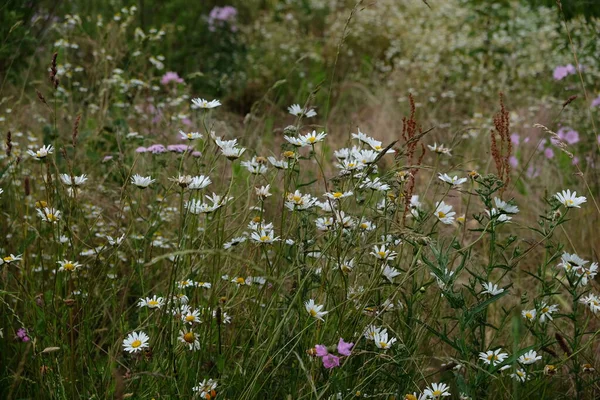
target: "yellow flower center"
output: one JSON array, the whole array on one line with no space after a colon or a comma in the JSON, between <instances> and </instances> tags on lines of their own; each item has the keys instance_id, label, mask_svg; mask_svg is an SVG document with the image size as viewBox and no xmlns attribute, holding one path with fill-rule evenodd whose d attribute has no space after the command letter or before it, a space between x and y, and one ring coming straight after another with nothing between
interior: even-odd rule
<instances>
[{"instance_id":1,"label":"yellow flower center","mask_svg":"<svg viewBox=\"0 0 600 400\"><path fill-rule=\"evenodd\" d=\"M574 201L570 199L567 199L565 202L566 205L569 206L574 204Z\"/></svg>"},{"instance_id":2,"label":"yellow flower center","mask_svg":"<svg viewBox=\"0 0 600 400\"><path fill-rule=\"evenodd\" d=\"M195 320L195 316L190 314L191 315L187 315L185 318L185 319L187 322L191 322Z\"/></svg>"},{"instance_id":3,"label":"yellow flower center","mask_svg":"<svg viewBox=\"0 0 600 400\"><path fill-rule=\"evenodd\" d=\"M338 198L342 197L343 195L343 193L339 192L335 192L334 194L333 192L333 197L337 199Z\"/></svg>"},{"instance_id":4,"label":"yellow flower center","mask_svg":"<svg viewBox=\"0 0 600 400\"><path fill-rule=\"evenodd\" d=\"M361 223L360 226L362 229L367 229L368 225L365 223Z\"/></svg>"},{"instance_id":5,"label":"yellow flower center","mask_svg":"<svg viewBox=\"0 0 600 400\"><path fill-rule=\"evenodd\" d=\"M411 394L407 394L406 396L405 394L405 400L417 400L417 397Z\"/></svg>"},{"instance_id":6,"label":"yellow flower center","mask_svg":"<svg viewBox=\"0 0 600 400\"><path fill-rule=\"evenodd\" d=\"M140 340L136 340L132 342L131 345L132 348L137 348L141 346L142 342Z\"/></svg>"},{"instance_id":7,"label":"yellow flower center","mask_svg":"<svg viewBox=\"0 0 600 400\"><path fill-rule=\"evenodd\" d=\"M380 251L377 253L380 257L384 258L386 256L386 252L382 251Z\"/></svg>"},{"instance_id":8,"label":"yellow flower center","mask_svg":"<svg viewBox=\"0 0 600 400\"><path fill-rule=\"evenodd\" d=\"M492 354L488 355L487 359L490 361L494 361L498 360L498 358L495 354Z\"/></svg>"},{"instance_id":9,"label":"yellow flower center","mask_svg":"<svg viewBox=\"0 0 600 400\"><path fill-rule=\"evenodd\" d=\"M380 151L382 148L382 146L378 145L374 147L375 150Z\"/></svg>"},{"instance_id":10,"label":"yellow flower center","mask_svg":"<svg viewBox=\"0 0 600 400\"><path fill-rule=\"evenodd\" d=\"M188 332L183 335L183 339L188 343L193 343L195 340L195 336L193 332Z\"/></svg>"},{"instance_id":11,"label":"yellow flower center","mask_svg":"<svg viewBox=\"0 0 600 400\"><path fill-rule=\"evenodd\" d=\"M283 154L284 157L289 158L293 158L294 156L294 152L290 151L285 151Z\"/></svg>"},{"instance_id":12,"label":"yellow flower center","mask_svg":"<svg viewBox=\"0 0 600 400\"><path fill-rule=\"evenodd\" d=\"M316 141L316 137L312 136L314 137L309 137L308 140L308 142L313 143Z\"/></svg>"},{"instance_id":13,"label":"yellow flower center","mask_svg":"<svg viewBox=\"0 0 600 400\"><path fill-rule=\"evenodd\" d=\"M69 271L73 271L75 268L74 264L73 264L69 262L68 262L63 265L63 267L64 269Z\"/></svg>"},{"instance_id":14,"label":"yellow flower center","mask_svg":"<svg viewBox=\"0 0 600 400\"><path fill-rule=\"evenodd\" d=\"M192 134L190 133L189 132L186 136L189 138L187 139L191 139L192 138Z\"/></svg>"},{"instance_id":15,"label":"yellow flower center","mask_svg":"<svg viewBox=\"0 0 600 400\"><path fill-rule=\"evenodd\" d=\"M261 236L260 239L261 242L265 242L270 240L270 237L268 236Z\"/></svg>"},{"instance_id":16,"label":"yellow flower center","mask_svg":"<svg viewBox=\"0 0 600 400\"><path fill-rule=\"evenodd\" d=\"M160 303L156 300L151 300L147 303L151 306L155 306L159 304Z\"/></svg>"},{"instance_id":17,"label":"yellow flower center","mask_svg":"<svg viewBox=\"0 0 600 400\"><path fill-rule=\"evenodd\" d=\"M241 285L245 284L245 282L244 278L240 277L239 277L235 279L236 283Z\"/></svg>"},{"instance_id":18,"label":"yellow flower center","mask_svg":"<svg viewBox=\"0 0 600 400\"><path fill-rule=\"evenodd\" d=\"M48 221L55 221L57 219L55 215L52 213L48 213L47 216Z\"/></svg>"},{"instance_id":19,"label":"yellow flower center","mask_svg":"<svg viewBox=\"0 0 600 400\"><path fill-rule=\"evenodd\" d=\"M440 211L438 213L438 217L441 218L445 218L446 216L446 214L444 212Z\"/></svg>"},{"instance_id":20,"label":"yellow flower center","mask_svg":"<svg viewBox=\"0 0 600 400\"><path fill-rule=\"evenodd\" d=\"M261 217L259 216L257 216L253 218L252 221L256 223L259 223L261 221Z\"/></svg>"},{"instance_id":21,"label":"yellow flower center","mask_svg":"<svg viewBox=\"0 0 600 400\"><path fill-rule=\"evenodd\" d=\"M387 348L387 343L383 341L380 341L379 343L381 348L385 348L383 349Z\"/></svg>"},{"instance_id":22,"label":"yellow flower center","mask_svg":"<svg viewBox=\"0 0 600 400\"><path fill-rule=\"evenodd\" d=\"M317 315L317 311L314 309L310 309L310 311L309 312L312 317L316 317Z\"/></svg>"},{"instance_id":23,"label":"yellow flower center","mask_svg":"<svg viewBox=\"0 0 600 400\"><path fill-rule=\"evenodd\" d=\"M442 393L442 391L440 390L436 390L431 393L435 396L440 396Z\"/></svg>"},{"instance_id":24,"label":"yellow flower center","mask_svg":"<svg viewBox=\"0 0 600 400\"><path fill-rule=\"evenodd\" d=\"M544 307L542 310L542 313L546 313L550 310L549 309L548 307Z\"/></svg>"},{"instance_id":25,"label":"yellow flower center","mask_svg":"<svg viewBox=\"0 0 600 400\"><path fill-rule=\"evenodd\" d=\"M527 317L525 318L532 319L533 317L532 313L527 312L525 315Z\"/></svg>"},{"instance_id":26,"label":"yellow flower center","mask_svg":"<svg viewBox=\"0 0 600 400\"><path fill-rule=\"evenodd\" d=\"M4 257L3 259L5 262L9 262L13 260L14 259L10 256L6 256L8 257Z\"/></svg>"},{"instance_id":27,"label":"yellow flower center","mask_svg":"<svg viewBox=\"0 0 600 400\"><path fill-rule=\"evenodd\" d=\"M297 203L301 201L302 197L298 195L293 195L293 198L292 196L293 201Z\"/></svg>"}]
</instances>

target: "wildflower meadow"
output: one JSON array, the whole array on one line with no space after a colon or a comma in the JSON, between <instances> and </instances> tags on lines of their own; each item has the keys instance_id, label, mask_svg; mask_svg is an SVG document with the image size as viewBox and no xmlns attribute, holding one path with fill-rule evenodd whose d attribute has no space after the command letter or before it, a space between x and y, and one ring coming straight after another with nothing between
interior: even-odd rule
<instances>
[{"instance_id":1,"label":"wildflower meadow","mask_svg":"<svg viewBox=\"0 0 600 400\"><path fill-rule=\"evenodd\" d=\"M600 205L600 88L599 9L582 1L480 0L258 0L105 2L75 0L64 2L8 2L0 11L4 39L0 53L0 205L0 399L397 399L599 399L600 285L598 280Z\"/></svg>"}]
</instances>

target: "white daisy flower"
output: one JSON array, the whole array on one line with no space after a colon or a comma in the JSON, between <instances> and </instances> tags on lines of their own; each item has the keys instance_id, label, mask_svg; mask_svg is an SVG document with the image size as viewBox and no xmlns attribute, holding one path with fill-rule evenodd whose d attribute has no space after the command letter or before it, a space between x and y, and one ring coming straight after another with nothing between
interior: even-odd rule
<instances>
[{"instance_id":1,"label":"white daisy flower","mask_svg":"<svg viewBox=\"0 0 600 400\"><path fill-rule=\"evenodd\" d=\"M353 195L353 192L351 191L347 191L349 192L329 192L324 194L324 196L330 199L335 200L340 200L344 198L349 197Z\"/></svg>"},{"instance_id":2,"label":"white daisy flower","mask_svg":"<svg viewBox=\"0 0 600 400\"><path fill-rule=\"evenodd\" d=\"M452 210L452 206L447 204L443 201L436 203L436 208L434 212L435 216L444 224L452 224L454 220L454 216L457 214Z\"/></svg>"},{"instance_id":3,"label":"white daisy flower","mask_svg":"<svg viewBox=\"0 0 600 400\"><path fill-rule=\"evenodd\" d=\"M510 204L504 201L497 197L495 197L494 200L497 209L503 211L504 213L511 214L515 214L519 212L519 208L515 205Z\"/></svg>"},{"instance_id":4,"label":"white daisy flower","mask_svg":"<svg viewBox=\"0 0 600 400\"><path fill-rule=\"evenodd\" d=\"M141 332L133 332L128 335L123 341L123 346L125 351L132 353L138 352L145 348L149 348L149 337L145 332L139 331Z\"/></svg>"},{"instance_id":5,"label":"white daisy flower","mask_svg":"<svg viewBox=\"0 0 600 400\"><path fill-rule=\"evenodd\" d=\"M179 132L181 136L181 138L187 140L191 141L196 139L200 139L204 136L201 133L197 132L190 132L186 133L186 132L180 130Z\"/></svg>"},{"instance_id":6,"label":"white daisy flower","mask_svg":"<svg viewBox=\"0 0 600 400\"><path fill-rule=\"evenodd\" d=\"M214 100L210 101L210 102L204 99L199 98L195 98L191 100L192 102L192 107L194 108L211 109L216 107L221 106L221 104L219 100Z\"/></svg>"},{"instance_id":7,"label":"white daisy flower","mask_svg":"<svg viewBox=\"0 0 600 400\"><path fill-rule=\"evenodd\" d=\"M45 145L36 151L28 150L28 154L37 160L41 160L45 159L48 155L53 154L55 148L51 145L49 145L45 146Z\"/></svg>"},{"instance_id":8,"label":"white daisy flower","mask_svg":"<svg viewBox=\"0 0 600 400\"><path fill-rule=\"evenodd\" d=\"M201 323L199 310L194 310L188 309L186 313L182 313L181 318L182 321L187 324L192 325L195 323Z\"/></svg>"},{"instance_id":9,"label":"white daisy flower","mask_svg":"<svg viewBox=\"0 0 600 400\"><path fill-rule=\"evenodd\" d=\"M391 283L393 283L394 278L399 275L400 275L400 271L394 268L387 265L386 265L382 267L382 275Z\"/></svg>"},{"instance_id":10,"label":"white daisy flower","mask_svg":"<svg viewBox=\"0 0 600 400\"><path fill-rule=\"evenodd\" d=\"M83 174L79 176L75 176L71 177L71 175L67 174L61 174L60 177L64 184L70 186L80 186L84 184L87 180L88 179L86 174Z\"/></svg>"},{"instance_id":11,"label":"white daisy flower","mask_svg":"<svg viewBox=\"0 0 600 400\"><path fill-rule=\"evenodd\" d=\"M394 260L397 255L397 253L388 249L387 250L385 245L382 245L379 247L375 245L372 252L369 253L378 259L385 260Z\"/></svg>"},{"instance_id":12,"label":"white daisy flower","mask_svg":"<svg viewBox=\"0 0 600 400\"><path fill-rule=\"evenodd\" d=\"M451 395L450 391L450 387L444 383L433 383L425 389L424 393L428 398L437 400L443 397L446 397Z\"/></svg>"},{"instance_id":13,"label":"white daisy flower","mask_svg":"<svg viewBox=\"0 0 600 400\"><path fill-rule=\"evenodd\" d=\"M533 309L529 310L523 310L521 313L522 317L529 321L533 321L536 319L537 313L536 309Z\"/></svg>"},{"instance_id":14,"label":"white daisy flower","mask_svg":"<svg viewBox=\"0 0 600 400\"><path fill-rule=\"evenodd\" d=\"M185 329L179 331L178 340L184 344L191 351L196 351L200 349L200 343L197 335L190 329L183 328Z\"/></svg>"},{"instance_id":15,"label":"white daisy flower","mask_svg":"<svg viewBox=\"0 0 600 400\"><path fill-rule=\"evenodd\" d=\"M307 133L306 135L300 136L300 140L302 141L302 146L310 146L320 142L324 140L324 139L327 135L325 132L317 133L314 129L312 133Z\"/></svg>"},{"instance_id":16,"label":"white daisy flower","mask_svg":"<svg viewBox=\"0 0 600 400\"><path fill-rule=\"evenodd\" d=\"M143 177L140 175L136 174L131 177L131 183L139 188L143 189L148 187L148 186L156 181L156 180L151 178L151 176Z\"/></svg>"},{"instance_id":17,"label":"white daisy flower","mask_svg":"<svg viewBox=\"0 0 600 400\"><path fill-rule=\"evenodd\" d=\"M312 118L318 114L312 109L303 108L298 104L294 104L288 107L288 112L293 115L300 117L304 116L308 118Z\"/></svg>"},{"instance_id":18,"label":"white daisy flower","mask_svg":"<svg viewBox=\"0 0 600 400\"><path fill-rule=\"evenodd\" d=\"M202 175L198 176L193 177L188 186L188 189L193 190L200 190L206 187L212 183L211 179L209 177Z\"/></svg>"},{"instance_id":19,"label":"white daisy flower","mask_svg":"<svg viewBox=\"0 0 600 400\"><path fill-rule=\"evenodd\" d=\"M323 316L324 316L329 312L327 311L323 311L324 305L319 305L315 303L314 299L310 299L304 303L305 308L308 313L313 317L322 321L324 321Z\"/></svg>"},{"instance_id":20,"label":"white daisy flower","mask_svg":"<svg viewBox=\"0 0 600 400\"><path fill-rule=\"evenodd\" d=\"M488 352L479 352L479 359L483 361L486 364L495 366L501 363L508 357L508 353L502 353L502 349L499 349L487 351Z\"/></svg>"},{"instance_id":21,"label":"white daisy flower","mask_svg":"<svg viewBox=\"0 0 600 400\"><path fill-rule=\"evenodd\" d=\"M165 303L164 299L162 297L158 297L155 295L152 297L141 298L138 303L138 307L147 307L152 309L157 308L161 308Z\"/></svg>"},{"instance_id":22,"label":"white daisy flower","mask_svg":"<svg viewBox=\"0 0 600 400\"><path fill-rule=\"evenodd\" d=\"M61 212L53 208L45 207L42 209L37 208L37 213L40 218L45 222L57 224L56 223L60 220L61 216Z\"/></svg>"},{"instance_id":23,"label":"white daisy flower","mask_svg":"<svg viewBox=\"0 0 600 400\"><path fill-rule=\"evenodd\" d=\"M461 185L467 181L467 178L458 178L458 176L451 177L447 174L438 173L439 176L438 176L440 180L449 184L454 187L460 186Z\"/></svg>"},{"instance_id":24,"label":"white daisy flower","mask_svg":"<svg viewBox=\"0 0 600 400\"><path fill-rule=\"evenodd\" d=\"M397 340L395 337L388 338L388 333L386 329L384 329L379 332L375 333L373 337L375 344L378 348L385 350L389 349Z\"/></svg>"},{"instance_id":25,"label":"white daisy flower","mask_svg":"<svg viewBox=\"0 0 600 400\"><path fill-rule=\"evenodd\" d=\"M518 362L524 365L527 365L532 364L542 359L542 356L537 355L536 351L532 350L530 350L518 358Z\"/></svg>"},{"instance_id":26,"label":"white daisy flower","mask_svg":"<svg viewBox=\"0 0 600 400\"><path fill-rule=\"evenodd\" d=\"M554 305L548 306L546 302L543 302L540 307L538 312L539 318L540 323L544 323L548 320L553 320L552 313L556 312L559 310L557 305L556 304Z\"/></svg>"},{"instance_id":27,"label":"white daisy flower","mask_svg":"<svg viewBox=\"0 0 600 400\"><path fill-rule=\"evenodd\" d=\"M487 282L489 283L483 283L482 285L485 290L480 293L483 294L489 294L493 296L500 294L504 292L504 289L499 287L497 284L493 284L492 282Z\"/></svg>"},{"instance_id":28,"label":"white daisy flower","mask_svg":"<svg viewBox=\"0 0 600 400\"><path fill-rule=\"evenodd\" d=\"M60 266L58 270L60 271L64 271L73 272L80 268L81 266L82 265L77 262L66 260L62 260L64 261L59 261L57 262Z\"/></svg>"},{"instance_id":29,"label":"white daisy flower","mask_svg":"<svg viewBox=\"0 0 600 400\"><path fill-rule=\"evenodd\" d=\"M442 144L438 145L435 142L433 146L429 145L428 146L429 149L439 154L443 154L446 155L451 156L451 149L449 148L444 147L444 145Z\"/></svg>"},{"instance_id":30,"label":"white daisy flower","mask_svg":"<svg viewBox=\"0 0 600 400\"><path fill-rule=\"evenodd\" d=\"M576 192L571 192L568 188L565 192L564 189L562 192L556 193L554 197L559 200L559 202L568 208L581 208L580 206L587 201L586 197L582 196L577 197Z\"/></svg>"}]
</instances>

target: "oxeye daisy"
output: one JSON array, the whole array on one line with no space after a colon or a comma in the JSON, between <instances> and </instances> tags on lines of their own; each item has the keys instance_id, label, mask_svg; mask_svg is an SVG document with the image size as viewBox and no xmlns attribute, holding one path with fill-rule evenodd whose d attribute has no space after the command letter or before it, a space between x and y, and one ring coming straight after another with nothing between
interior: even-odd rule
<instances>
[{"instance_id":1,"label":"oxeye daisy","mask_svg":"<svg viewBox=\"0 0 600 400\"><path fill-rule=\"evenodd\" d=\"M502 349L497 349L492 351L492 350L484 352L479 353L479 359L483 361L486 364L495 366L501 363L508 357L508 353L502 353Z\"/></svg>"},{"instance_id":2,"label":"oxeye daisy","mask_svg":"<svg viewBox=\"0 0 600 400\"><path fill-rule=\"evenodd\" d=\"M436 208L433 214L444 224L450 224L454 221L454 217L456 214L452 209L452 205L448 205L443 201L436 203Z\"/></svg>"},{"instance_id":3,"label":"oxeye daisy","mask_svg":"<svg viewBox=\"0 0 600 400\"><path fill-rule=\"evenodd\" d=\"M375 257L375 258L383 260L394 260L397 255L397 253L393 251L388 250L384 244L379 247L375 245L372 252L369 253Z\"/></svg>"},{"instance_id":4,"label":"oxeye daisy","mask_svg":"<svg viewBox=\"0 0 600 400\"><path fill-rule=\"evenodd\" d=\"M210 178L206 176L202 175L198 176L194 176L188 185L188 189L193 190L200 190L209 186L212 182Z\"/></svg>"},{"instance_id":5,"label":"oxeye daisy","mask_svg":"<svg viewBox=\"0 0 600 400\"><path fill-rule=\"evenodd\" d=\"M218 100L207 101L207 100L200 98L195 98L191 100L192 102L192 107L204 109L210 109L215 108L219 106L221 106L221 102Z\"/></svg>"},{"instance_id":6,"label":"oxeye daisy","mask_svg":"<svg viewBox=\"0 0 600 400\"><path fill-rule=\"evenodd\" d=\"M443 144L437 145L437 143L434 143L434 145L427 145L427 146L430 150L435 152L439 154L442 154L450 156L451 154L451 149L449 148L444 147L444 145Z\"/></svg>"},{"instance_id":7,"label":"oxeye daisy","mask_svg":"<svg viewBox=\"0 0 600 400\"><path fill-rule=\"evenodd\" d=\"M571 192L568 188L567 190L555 194L555 198L563 205L568 208L581 208L580 206L587 201L586 197L582 196L578 197L575 191Z\"/></svg>"},{"instance_id":8,"label":"oxeye daisy","mask_svg":"<svg viewBox=\"0 0 600 400\"><path fill-rule=\"evenodd\" d=\"M149 348L149 337L145 332L139 331L141 332L133 332L128 335L126 339L123 340L123 346L125 351L132 353L138 352L145 348Z\"/></svg>"},{"instance_id":9,"label":"oxeye daisy","mask_svg":"<svg viewBox=\"0 0 600 400\"><path fill-rule=\"evenodd\" d=\"M87 175L84 174L79 176L72 176L68 174L61 174L60 177L64 184L70 186L80 186L84 184L87 180Z\"/></svg>"},{"instance_id":10,"label":"oxeye daisy","mask_svg":"<svg viewBox=\"0 0 600 400\"><path fill-rule=\"evenodd\" d=\"M60 220L61 216L61 212L53 208L45 207L41 209L37 209L37 212L38 216L42 219L42 221L55 224Z\"/></svg>"},{"instance_id":11,"label":"oxeye daisy","mask_svg":"<svg viewBox=\"0 0 600 400\"><path fill-rule=\"evenodd\" d=\"M22 259L22 255L23 254L19 255L10 254L10 255L3 257L0 260L0 265L5 264L9 264L15 262L21 261Z\"/></svg>"},{"instance_id":12,"label":"oxeye daisy","mask_svg":"<svg viewBox=\"0 0 600 400\"><path fill-rule=\"evenodd\" d=\"M274 157L272 156L268 156L267 159L272 166L278 169L284 169L282 170L288 169L289 165L289 164L287 160L278 160Z\"/></svg>"},{"instance_id":13,"label":"oxeye daisy","mask_svg":"<svg viewBox=\"0 0 600 400\"><path fill-rule=\"evenodd\" d=\"M181 138L187 140L191 141L196 139L200 139L204 136L198 132L189 132L187 133L180 130L179 132L181 136Z\"/></svg>"},{"instance_id":14,"label":"oxeye daisy","mask_svg":"<svg viewBox=\"0 0 600 400\"><path fill-rule=\"evenodd\" d=\"M188 330L184 328L184 329L179 331L179 335L178 340L186 345L190 351L196 351L200 349L200 343L198 337L192 330Z\"/></svg>"},{"instance_id":15,"label":"oxeye daisy","mask_svg":"<svg viewBox=\"0 0 600 400\"><path fill-rule=\"evenodd\" d=\"M516 369L514 373L510 375L510 376L518 382L525 382L528 378L528 376L524 369L518 368L520 369Z\"/></svg>"},{"instance_id":16,"label":"oxeye daisy","mask_svg":"<svg viewBox=\"0 0 600 400\"><path fill-rule=\"evenodd\" d=\"M540 323L544 323L548 320L553 320L552 313L556 312L559 310L557 305L552 305L548 306L547 303L543 302L539 308L538 312L539 318Z\"/></svg>"},{"instance_id":17,"label":"oxeye daisy","mask_svg":"<svg viewBox=\"0 0 600 400\"><path fill-rule=\"evenodd\" d=\"M323 311L324 305L319 305L315 303L314 299L310 299L304 303L305 308L308 313L313 317L322 321L324 321L323 316L324 316L329 312L327 311Z\"/></svg>"},{"instance_id":18,"label":"oxeye daisy","mask_svg":"<svg viewBox=\"0 0 600 400\"><path fill-rule=\"evenodd\" d=\"M374 334L373 339L374 341L376 346L381 349L386 350L392 347L392 345L398 340L394 337L389 338L388 333L386 329L383 330Z\"/></svg>"},{"instance_id":19,"label":"oxeye daisy","mask_svg":"<svg viewBox=\"0 0 600 400\"><path fill-rule=\"evenodd\" d=\"M391 283L393 283L394 278L399 275L400 275L400 272L396 269L387 265L386 265L382 267L382 275Z\"/></svg>"},{"instance_id":20,"label":"oxeye daisy","mask_svg":"<svg viewBox=\"0 0 600 400\"><path fill-rule=\"evenodd\" d=\"M335 191L337 192L329 192L324 194L324 196L330 199L335 200L340 200L344 198L349 197L353 195L353 191L343 192Z\"/></svg>"},{"instance_id":21,"label":"oxeye daisy","mask_svg":"<svg viewBox=\"0 0 600 400\"><path fill-rule=\"evenodd\" d=\"M600 309L600 298L596 295L591 293L581 298L580 298L579 302L588 306L591 311L596 314Z\"/></svg>"},{"instance_id":22,"label":"oxeye daisy","mask_svg":"<svg viewBox=\"0 0 600 400\"><path fill-rule=\"evenodd\" d=\"M523 310L521 313L523 317L524 318L529 321L534 321L536 318L537 313L536 309L533 309L529 310Z\"/></svg>"},{"instance_id":23,"label":"oxeye daisy","mask_svg":"<svg viewBox=\"0 0 600 400\"><path fill-rule=\"evenodd\" d=\"M489 294L493 296L497 295L504 292L504 289L499 287L497 284L493 284L492 282L487 282L489 283L483 283L482 285L485 290L480 293L485 294Z\"/></svg>"},{"instance_id":24,"label":"oxeye daisy","mask_svg":"<svg viewBox=\"0 0 600 400\"><path fill-rule=\"evenodd\" d=\"M207 379L209 380L204 380L196 386L191 389L196 393L198 393L199 397L203 399L210 400L216 398L217 394L216 390L217 386L217 382L212 379Z\"/></svg>"},{"instance_id":25,"label":"oxeye daisy","mask_svg":"<svg viewBox=\"0 0 600 400\"><path fill-rule=\"evenodd\" d=\"M48 155L53 154L54 148L52 145L45 145L36 151L28 150L28 154L37 160L41 160L45 159Z\"/></svg>"},{"instance_id":26,"label":"oxeye daisy","mask_svg":"<svg viewBox=\"0 0 600 400\"><path fill-rule=\"evenodd\" d=\"M293 115L300 117L304 116L308 118L312 118L318 114L314 111L314 109L303 108L298 104L294 104L288 107L288 112Z\"/></svg>"},{"instance_id":27,"label":"oxeye daisy","mask_svg":"<svg viewBox=\"0 0 600 400\"><path fill-rule=\"evenodd\" d=\"M73 261L64 260L62 261L58 261L59 266L60 266L58 270L61 271L65 271L72 272L76 271L80 266L81 268L81 264L78 263Z\"/></svg>"},{"instance_id":28,"label":"oxeye daisy","mask_svg":"<svg viewBox=\"0 0 600 400\"><path fill-rule=\"evenodd\" d=\"M438 173L439 176L438 176L440 180L449 184L454 187L460 186L461 185L467 181L467 178L458 178L458 176L451 177L447 174Z\"/></svg>"},{"instance_id":29,"label":"oxeye daisy","mask_svg":"<svg viewBox=\"0 0 600 400\"><path fill-rule=\"evenodd\" d=\"M199 310L194 310L188 309L186 313L182 313L181 318L182 321L187 324L192 325L195 323L201 323L200 317L199 319L200 314Z\"/></svg>"},{"instance_id":30,"label":"oxeye daisy","mask_svg":"<svg viewBox=\"0 0 600 400\"><path fill-rule=\"evenodd\" d=\"M152 179L151 176L144 177L140 175L136 174L131 177L131 183L139 188L144 189L148 187L151 184L155 182L155 179Z\"/></svg>"},{"instance_id":31,"label":"oxeye daisy","mask_svg":"<svg viewBox=\"0 0 600 400\"><path fill-rule=\"evenodd\" d=\"M270 185L268 184L269 185L259 187L255 187L255 191L257 196L262 200L263 200L272 195L269 190L270 190Z\"/></svg>"},{"instance_id":32,"label":"oxeye daisy","mask_svg":"<svg viewBox=\"0 0 600 400\"><path fill-rule=\"evenodd\" d=\"M443 397L446 397L451 395L450 391L450 387L444 383L433 383L425 389L424 393L428 398L433 399L439 399Z\"/></svg>"},{"instance_id":33,"label":"oxeye daisy","mask_svg":"<svg viewBox=\"0 0 600 400\"><path fill-rule=\"evenodd\" d=\"M510 204L504 201L497 197L495 197L494 200L497 209L505 213L510 214L515 214L519 212L518 206Z\"/></svg>"},{"instance_id":34,"label":"oxeye daisy","mask_svg":"<svg viewBox=\"0 0 600 400\"><path fill-rule=\"evenodd\" d=\"M141 298L138 303L139 308L140 307L147 307L152 309L156 308L160 308L164 305L165 301L162 297L158 297L155 295L152 297Z\"/></svg>"},{"instance_id":35,"label":"oxeye daisy","mask_svg":"<svg viewBox=\"0 0 600 400\"><path fill-rule=\"evenodd\" d=\"M537 361L542 359L542 356L539 356L534 350L530 350L518 358L518 362L524 365L527 365L535 363Z\"/></svg>"},{"instance_id":36,"label":"oxeye daisy","mask_svg":"<svg viewBox=\"0 0 600 400\"><path fill-rule=\"evenodd\" d=\"M318 133L315 131L312 132L307 134L299 137L302 142L302 146L310 146L320 142L324 140L324 138L328 135L324 132Z\"/></svg>"}]
</instances>

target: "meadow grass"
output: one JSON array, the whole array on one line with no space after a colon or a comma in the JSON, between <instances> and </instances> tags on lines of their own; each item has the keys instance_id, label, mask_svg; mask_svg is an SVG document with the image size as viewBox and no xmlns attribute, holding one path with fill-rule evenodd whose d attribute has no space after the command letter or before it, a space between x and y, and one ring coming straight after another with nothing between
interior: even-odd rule
<instances>
[{"instance_id":1,"label":"meadow grass","mask_svg":"<svg viewBox=\"0 0 600 400\"><path fill-rule=\"evenodd\" d=\"M97 20L94 35L77 31L92 19L71 14L56 24L58 50L41 61L45 76L32 69L22 85L8 85L3 94L16 105L1 115L6 129L0 176L3 228L0 283L0 398L73 399L77 398L328 399L372 398L389 399L590 399L599 397L595 358L598 350L597 224L598 220L597 141L588 72L578 64L576 44L571 39L575 67L561 66L553 72L580 88L587 105L549 95L530 109L513 110L512 104L522 103L512 82L510 93L497 93L502 78L488 87L479 113L470 109L476 89L457 99L451 83L439 95L427 92L442 81L432 78L413 91L392 72L378 87L359 81L346 59L364 46L362 35L381 12L397 9L384 0L376 7L357 2L332 24L340 33L328 56L333 61L320 72L330 84L303 84L293 106L278 106L296 70L266 86L242 119L232 111L241 102L197 98L191 83L199 75L164 72L165 59L151 50L167 33L158 29L143 32L135 23L135 8L125 9L111 21ZM433 9L399 8L412 16L444 14L430 2ZM581 135L566 123L581 117L590 134ZM421 56L424 68L433 68L434 53ZM437 47L415 28L421 46ZM390 39L376 35L373 48ZM510 72L510 67L501 67L497 76ZM447 65L458 66L452 53ZM414 67L407 76L418 77Z\"/></svg>"}]
</instances>

